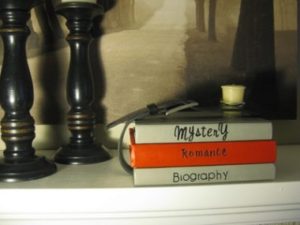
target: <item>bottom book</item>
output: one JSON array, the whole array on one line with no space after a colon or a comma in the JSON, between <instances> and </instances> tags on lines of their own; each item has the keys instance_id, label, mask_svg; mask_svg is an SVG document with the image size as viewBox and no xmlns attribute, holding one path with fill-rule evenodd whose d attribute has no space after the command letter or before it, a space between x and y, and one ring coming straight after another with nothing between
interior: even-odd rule
<instances>
[{"instance_id":1,"label":"bottom book","mask_svg":"<svg viewBox=\"0 0 300 225\"><path fill-rule=\"evenodd\" d=\"M134 168L134 186L145 186L168 185L202 184L215 183L243 182L248 181L271 180L275 179L275 175L276 169L274 164L270 163L271 164L257 164L229 165L207 166L181 167L152 168Z\"/></svg>"}]
</instances>

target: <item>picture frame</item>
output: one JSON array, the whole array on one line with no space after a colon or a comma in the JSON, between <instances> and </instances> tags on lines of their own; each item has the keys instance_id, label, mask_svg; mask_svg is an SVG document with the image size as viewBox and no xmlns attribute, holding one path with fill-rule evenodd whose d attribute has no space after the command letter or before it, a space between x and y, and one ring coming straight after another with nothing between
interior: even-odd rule
<instances>
[{"instance_id":1,"label":"picture frame","mask_svg":"<svg viewBox=\"0 0 300 225\"><path fill-rule=\"evenodd\" d=\"M260 0L255 0L250 4L243 0L154 0L150 2L145 0L124 0L120 1L101 1L106 13L95 26L99 29L91 51L96 91L95 107L98 124L105 124L133 111L153 102L158 102L181 98L197 100L201 106L219 106L221 93L220 85L230 83L246 84L247 88L246 96L246 106L273 121L274 127L274 138L283 144L300 143L296 133L300 125L299 112L299 84L298 80L299 60L299 46L296 47L299 42L299 16L297 12L298 1L286 0L284 5L280 0L271 0L263 5ZM69 53L66 49L67 44L63 37L66 31L63 19L56 16L50 0L32 12L31 39L37 38L41 40L35 51L29 42L29 64L35 89L35 100L32 111L37 124L54 126L64 124L68 106L65 94L65 86L67 77ZM57 32L52 31L45 35L45 30L37 20L45 13L45 7L53 13L47 17L55 20ZM269 23L253 29L254 24L247 19L254 8L257 12L252 18L266 21L266 17L270 19ZM261 31L261 35L254 36L248 40L246 49L241 48L245 45L236 34L242 37ZM260 73L268 71L274 75L268 78L256 79ZM166 6L162 20L154 17L163 12L162 8ZM261 6L261 12L272 7L266 15L257 10ZM240 24L246 24L247 29L238 29ZM276 86L266 85L274 82ZM269 26L273 23L273 31ZM175 43L172 47L169 42ZM52 92L55 85L56 91Z\"/></svg>"}]
</instances>

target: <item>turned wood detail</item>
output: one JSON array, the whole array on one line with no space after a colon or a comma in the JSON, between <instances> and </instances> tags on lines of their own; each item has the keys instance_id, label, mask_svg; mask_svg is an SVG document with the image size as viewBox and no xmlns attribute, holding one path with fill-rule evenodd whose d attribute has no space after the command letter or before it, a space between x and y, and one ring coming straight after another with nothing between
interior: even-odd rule
<instances>
[{"instance_id":1,"label":"turned wood detail","mask_svg":"<svg viewBox=\"0 0 300 225\"><path fill-rule=\"evenodd\" d=\"M66 24L70 32L66 39L70 46L71 56L67 84L67 97L71 108L68 114L68 127L72 134L71 140L71 144L88 144L93 143L94 139L93 135L93 131L95 123L95 116L91 108L94 98L94 91L91 68L89 58L89 47L92 38L90 32L92 25L93 13L91 13L91 4L80 4L80 7L76 8L76 4L74 5L68 4L70 8L62 10L58 9L58 13L65 16L68 19Z\"/></svg>"},{"instance_id":2,"label":"turned wood detail","mask_svg":"<svg viewBox=\"0 0 300 225\"><path fill-rule=\"evenodd\" d=\"M94 129L95 121L95 116L91 108L91 105L93 101L93 84L88 56L90 50L88 50L91 39L85 26L85 22L77 23L73 21L67 24L71 32L67 39L70 45L71 51L71 60L67 88L68 101L71 107L71 108L68 114L68 126L72 134L71 143L81 144L92 143L93 141L92 130ZM83 34L79 33L81 32L86 32Z\"/></svg>"}]
</instances>

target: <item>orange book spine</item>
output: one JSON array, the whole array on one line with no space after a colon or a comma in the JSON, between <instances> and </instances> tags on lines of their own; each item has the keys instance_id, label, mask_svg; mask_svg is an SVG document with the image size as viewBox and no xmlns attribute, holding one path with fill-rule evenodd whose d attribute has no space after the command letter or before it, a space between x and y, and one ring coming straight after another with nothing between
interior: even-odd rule
<instances>
[{"instance_id":1,"label":"orange book spine","mask_svg":"<svg viewBox=\"0 0 300 225\"><path fill-rule=\"evenodd\" d=\"M274 163L276 160L276 142L273 140L245 141L219 142L209 142L187 143L172 143L138 144L135 143L134 134L134 129L130 129L130 139L131 143L130 148L131 165L135 168L169 167L196 166L245 164L264 163Z\"/></svg>"}]
</instances>

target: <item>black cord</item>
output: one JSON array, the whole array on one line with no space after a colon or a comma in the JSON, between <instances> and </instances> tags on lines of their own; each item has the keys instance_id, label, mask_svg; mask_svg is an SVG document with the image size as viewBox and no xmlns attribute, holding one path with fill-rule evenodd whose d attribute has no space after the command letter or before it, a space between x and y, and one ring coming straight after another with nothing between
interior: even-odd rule
<instances>
[{"instance_id":1,"label":"black cord","mask_svg":"<svg viewBox=\"0 0 300 225\"><path fill-rule=\"evenodd\" d=\"M123 148L123 140L127 129L131 122L132 124L133 120L128 120L130 121L126 121L125 123L122 131L118 142L118 155L119 161L124 170L131 175L133 175L133 169L128 163L125 159Z\"/></svg>"},{"instance_id":2,"label":"black cord","mask_svg":"<svg viewBox=\"0 0 300 225\"><path fill-rule=\"evenodd\" d=\"M146 105L148 106L144 109L139 110L129 114L113 122L106 127L110 128L113 127L119 124L124 122L124 126L120 135L120 137L118 143L118 155L119 161L121 165L126 172L131 175L133 175L133 169L130 164L126 161L124 154L123 147L123 141L124 137L129 125L135 121L137 119L145 118L146 116L153 115L163 114L166 116L171 113L172 113L183 110L184 109L191 108L198 105L198 103L194 101L171 101L173 102L169 102L159 105L154 104Z\"/></svg>"}]
</instances>

